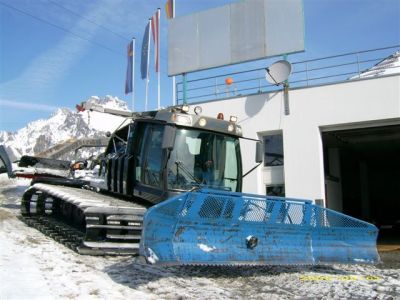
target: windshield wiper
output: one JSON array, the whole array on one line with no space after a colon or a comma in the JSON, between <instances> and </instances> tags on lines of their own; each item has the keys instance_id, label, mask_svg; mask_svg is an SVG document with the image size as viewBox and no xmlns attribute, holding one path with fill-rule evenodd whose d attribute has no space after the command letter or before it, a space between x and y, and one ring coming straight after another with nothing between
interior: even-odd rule
<instances>
[{"instance_id":1,"label":"windshield wiper","mask_svg":"<svg viewBox=\"0 0 400 300\"><path fill-rule=\"evenodd\" d=\"M186 167L182 161L175 161L175 163L184 173L198 184L200 185L201 183L201 181L194 176Z\"/></svg>"}]
</instances>

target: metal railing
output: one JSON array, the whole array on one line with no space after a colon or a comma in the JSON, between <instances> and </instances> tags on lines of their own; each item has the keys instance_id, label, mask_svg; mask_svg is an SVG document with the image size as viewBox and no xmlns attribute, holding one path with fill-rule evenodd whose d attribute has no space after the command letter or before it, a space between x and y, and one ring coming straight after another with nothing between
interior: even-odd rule
<instances>
[{"instance_id":1,"label":"metal railing","mask_svg":"<svg viewBox=\"0 0 400 300\"><path fill-rule=\"evenodd\" d=\"M297 88L342 82L355 79L367 78L382 75L384 72L394 74L400 73L400 45L349 53L302 61L296 62L291 62L292 66L292 72L289 78L289 84L290 88ZM250 95L262 93L271 92L282 89L282 87L267 83L265 76L265 67L212 76L192 79L186 81L186 101L190 103L200 102L233 97ZM183 81L176 83L176 95L177 103L183 103ZM234 82L229 85L225 83L226 78L231 78Z\"/></svg>"}]
</instances>

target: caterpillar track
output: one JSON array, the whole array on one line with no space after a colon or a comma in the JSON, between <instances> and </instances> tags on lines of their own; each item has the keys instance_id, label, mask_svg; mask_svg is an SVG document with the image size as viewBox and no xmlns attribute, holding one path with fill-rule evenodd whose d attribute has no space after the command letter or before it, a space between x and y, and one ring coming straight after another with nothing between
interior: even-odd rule
<instances>
[{"instance_id":1,"label":"caterpillar track","mask_svg":"<svg viewBox=\"0 0 400 300\"><path fill-rule=\"evenodd\" d=\"M35 228L47 236L51 237L58 242L66 246L72 250L78 252L78 248L82 243L84 236L83 232L73 227L58 221L54 218L50 217L35 216L33 217L26 216L19 218L29 226Z\"/></svg>"},{"instance_id":2,"label":"caterpillar track","mask_svg":"<svg viewBox=\"0 0 400 300\"><path fill-rule=\"evenodd\" d=\"M38 183L33 185L25 192L21 204L21 214L27 224L38 229L42 232L81 254L98 255L130 255L138 253L144 215L146 211L146 207L136 203L125 201L84 189L48 184Z\"/></svg>"}]
</instances>

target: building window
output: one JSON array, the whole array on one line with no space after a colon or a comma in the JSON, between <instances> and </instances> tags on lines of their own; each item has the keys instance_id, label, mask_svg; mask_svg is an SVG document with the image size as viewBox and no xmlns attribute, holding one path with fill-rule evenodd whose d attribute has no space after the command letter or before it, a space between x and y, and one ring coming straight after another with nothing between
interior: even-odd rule
<instances>
[{"instance_id":1,"label":"building window","mask_svg":"<svg viewBox=\"0 0 400 300\"><path fill-rule=\"evenodd\" d=\"M278 134L264 136L263 140L264 146L264 166L280 166L284 165L283 146L283 137L282 132Z\"/></svg>"},{"instance_id":2,"label":"building window","mask_svg":"<svg viewBox=\"0 0 400 300\"><path fill-rule=\"evenodd\" d=\"M266 195L269 196L274 196L285 197L285 185L273 185L271 186L266 186Z\"/></svg>"}]
</instances>

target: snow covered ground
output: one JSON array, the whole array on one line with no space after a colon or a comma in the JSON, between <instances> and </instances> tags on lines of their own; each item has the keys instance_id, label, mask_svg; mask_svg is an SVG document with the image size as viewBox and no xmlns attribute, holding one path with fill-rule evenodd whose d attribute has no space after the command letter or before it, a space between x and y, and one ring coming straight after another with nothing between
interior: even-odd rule
<instances>
[{"instance_id":1,"label":"snow covered ground","mask_svg":"<svg viewBox=\"0 0 400 300\"><path fill-rule=\"evenodd\" d=\"M0 177L0 299L323 299L400 299L400 252L389 252L382 255L384 263L377 266L351 265L341 265L310 267L244 267L240 268L228 267L162 267L146 265L131 257L103 257L81 256L45 236L36 230L28 227L18 219L20 198L29 181L23 180L8 180L3 173Z\"/></svg>"}]
</instances>

